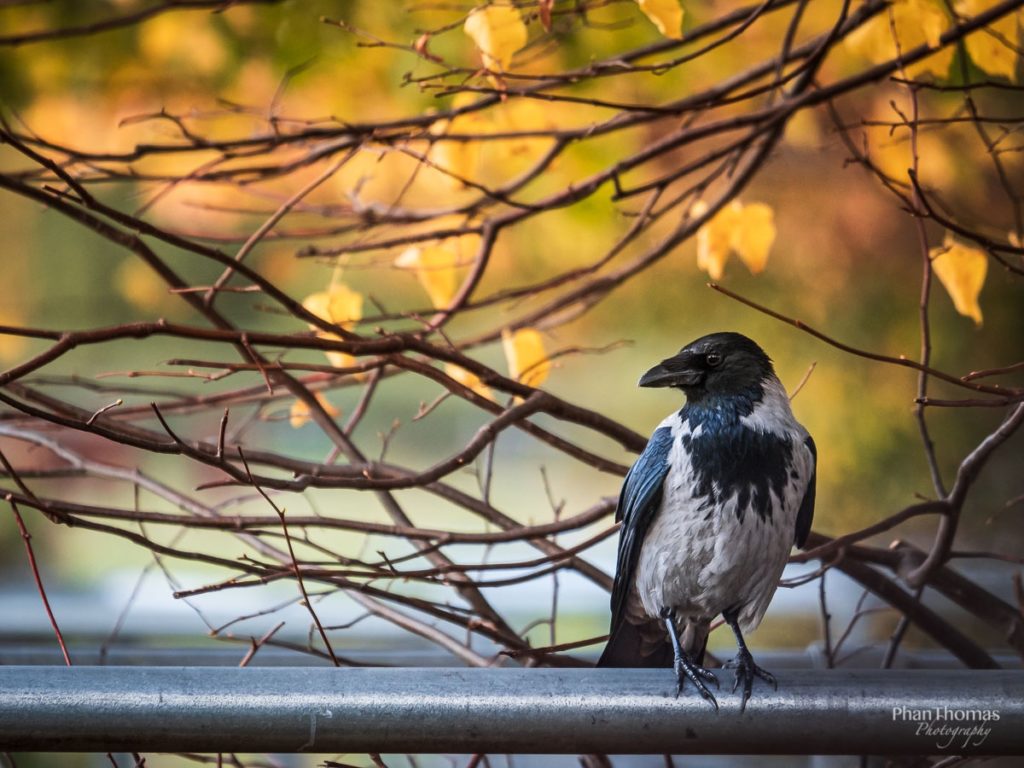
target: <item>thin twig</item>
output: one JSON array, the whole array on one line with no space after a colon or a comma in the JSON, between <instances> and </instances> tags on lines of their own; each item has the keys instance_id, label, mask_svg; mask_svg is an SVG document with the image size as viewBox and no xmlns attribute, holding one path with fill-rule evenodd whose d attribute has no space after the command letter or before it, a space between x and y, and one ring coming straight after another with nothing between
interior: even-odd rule
<instances>
[{"instance_id":1,"label":"thin twig","mask_svg":"<svg viewBox=\"0 0 1024 768\"><path fill-rule=\"evenodd\" d=\"M287 525L285 511L277 505L265 491L253 479L241 446L237 446L238 453L253 486L278 515L291 561L293 572L303 599L303 604L307 609L327 650L331 660L335 667L341 666L322 624L313 606L303 580L301 569L295 554L293 543Z\"/></svg>"}]
</instances>

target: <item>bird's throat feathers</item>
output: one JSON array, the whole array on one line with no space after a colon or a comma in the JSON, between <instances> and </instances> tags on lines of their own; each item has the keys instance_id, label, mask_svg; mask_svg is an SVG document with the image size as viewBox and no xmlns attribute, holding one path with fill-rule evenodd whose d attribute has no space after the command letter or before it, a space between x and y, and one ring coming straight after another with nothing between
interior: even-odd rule
<instances>
[{"instance_id":1,"label":"bird's throat feathers","mask_svg":"<svg viewBox=\"0 0 1024 768\"><path fill-rule=\"evenodd\" d=\"M710 503L716 503L721 499L737 495L737 512L741 517L749 504L762 517L771 517L771 494L780 499L787 481L797 431L801 429L793 417L785 391L776 377L772 376L755 389L725 397L707 396L688 402L677 415L680 423L679 437L694 474L693 495L707 498Z\"/></svg>"},{"instance_id":2,"label":"bird's throat feathers","mask_svg":"<svg viewBox=\"0 0 1024 768\"><path fill-rule=\"evenodd\" d=\"M780 438L788 439L795 433L805 433L793 416L788 395L777 377L772 373L756 385L728 395L705 394L701 396L689 398L677 415L679 422L686 425L684 432L695 438L702 436L719 441L740 438L746 433L763 433Z\"/></svg>"},{"instance_id":3,"label":"bird's throat feathers","mask_svg":"<svg viewBox=\"0 0 1024 768\"><path fill-rule=\"evenodd\" d=\"M771 378L754 383L740 391L724 394L713 393L703 390L686 391L686 402L678 415L684 420L689 421L691 429L696 430L699 424L706 432L738 425L744 418L752 415L759 404L773 399L772 379L776 380L773 374Z\"/></svg>"}]
</instances>

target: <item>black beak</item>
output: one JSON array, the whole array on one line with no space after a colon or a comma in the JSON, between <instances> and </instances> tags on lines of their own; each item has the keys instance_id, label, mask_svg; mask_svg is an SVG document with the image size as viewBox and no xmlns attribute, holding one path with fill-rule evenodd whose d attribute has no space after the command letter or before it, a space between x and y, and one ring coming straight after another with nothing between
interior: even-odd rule
<instances>
[{"instance_id":1,"label":"black beak","mask_svg":"<svg viewBox=\"0 0 1024 768\"><path fill-rule=\"evenodd\" d=\"M697 386L703 379L703 372L689 367L686 363L677 357L668 359L650 369L639 379L638 386L651 388L660 387L677 387L684 388Z\"/></svg>"}]
</instances>

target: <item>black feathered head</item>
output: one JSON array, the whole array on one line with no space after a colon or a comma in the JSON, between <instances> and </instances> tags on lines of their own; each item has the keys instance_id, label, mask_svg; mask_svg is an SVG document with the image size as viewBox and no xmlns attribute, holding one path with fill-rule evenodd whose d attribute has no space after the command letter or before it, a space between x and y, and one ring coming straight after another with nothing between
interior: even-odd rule
<instances>
[{"instance_id":1,"label":"black feathered head","mask_svg":"<svg viewBox=\"0 0 1024 768\"><path fill-rule=\"evenodd\" d=\"M760 392L764 381L775 374L771 360L756 343L744 335L733 332L718 332L701 337L682 348L675 356L666 359L645 373L638 382L640 387L671 387L681 389L692 403L708 396L726 397Z\"/></svg>"}]
</instances>

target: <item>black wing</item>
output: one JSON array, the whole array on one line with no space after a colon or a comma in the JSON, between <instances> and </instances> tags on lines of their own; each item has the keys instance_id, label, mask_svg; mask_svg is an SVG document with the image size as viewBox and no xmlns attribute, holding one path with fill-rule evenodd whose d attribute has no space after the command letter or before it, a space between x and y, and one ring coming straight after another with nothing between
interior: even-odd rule
<instances>
[{"instance_id":1,"label":"black wing","mask_svg":"<svg viewBox=\"0 0 1024 768\"><path fill-rule=\"evenodd\" d=\"M628 473L621 491L615 519L623 522L620 534L616 572L611 601L613 628L620 624L645 535L660 506L664 479L668 471L668 457L672 442L672 436L670 427L661 427L654 432L644 451Z\"/></svg>"},{"instance_id":2,"label":"black wing","mask_svg":"<svg viewBox=\"0 0 1024 768\"><path fill-rule=\"evenodd\" d=\"M803 548L811 528L814 510L816 490L816 469L817 455L816 446L812 438L808 436L803 443L811 452L813 459L812 473L797 515L795 533L795 543L798 548Z\"/></svg>"}]
</instances>

